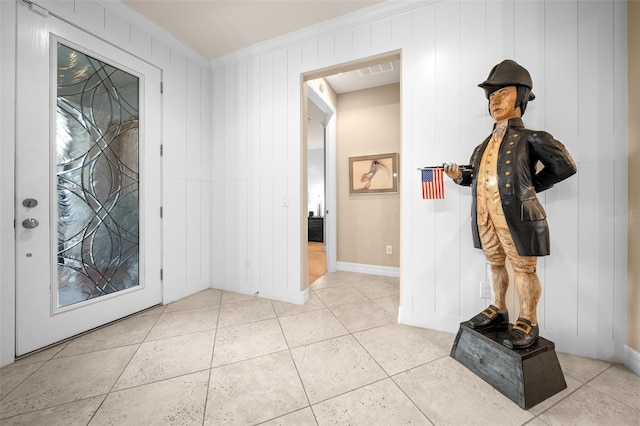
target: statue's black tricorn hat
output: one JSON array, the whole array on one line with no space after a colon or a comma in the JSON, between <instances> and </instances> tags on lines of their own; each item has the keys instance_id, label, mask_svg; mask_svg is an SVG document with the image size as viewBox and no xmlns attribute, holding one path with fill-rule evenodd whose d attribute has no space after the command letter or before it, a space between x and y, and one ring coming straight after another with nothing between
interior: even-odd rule
<instances>
[{"instance_id":1,"label":"statue's black tricorn hat","mask_svg":"<svg viewBox=\"0 0 640 426\"><path fill-rule=\"evenodd\" d=\"M488 77L484 82L479 84L478 86L484 89L487 99L488 99L491 93L500 88L510 86L525 86L532 90L533 85L531 77L527 70L513 60L505 60L494 66L491 70ZM535 99L535 96L531 90L528 100L531 101Z\"/></svg>"}]
</instances>

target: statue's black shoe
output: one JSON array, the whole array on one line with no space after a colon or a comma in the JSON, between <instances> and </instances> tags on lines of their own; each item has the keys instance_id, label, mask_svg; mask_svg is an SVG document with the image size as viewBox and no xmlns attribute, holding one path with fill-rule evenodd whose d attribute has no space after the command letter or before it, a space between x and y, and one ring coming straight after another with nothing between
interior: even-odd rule
<instances>
[{"instance_id":1,"label":"statue's black shoe","mask_svg":"<svg viewBox=\"0 0 640 426\"><path fill-rule=\"evenodd\" d=\"M469 320L463 323L473 329L492 329L507 328L509 324L508 312L502 313L499 312L497 306L491 305Z\"/></svg>"},{"instance_id":2,"label":"statue's black shoe","mask_svg":"<svg viewBox=\"0 0 640 426\"><path fill-rule=\"evenodd\" d=\"M524 318L518 318L511 330L503 341L503 345L511 349L523 349L529 347L535 343L539 335L539 329L538 325L532 326L530 321Z\"/></svg>"}]
</instances>

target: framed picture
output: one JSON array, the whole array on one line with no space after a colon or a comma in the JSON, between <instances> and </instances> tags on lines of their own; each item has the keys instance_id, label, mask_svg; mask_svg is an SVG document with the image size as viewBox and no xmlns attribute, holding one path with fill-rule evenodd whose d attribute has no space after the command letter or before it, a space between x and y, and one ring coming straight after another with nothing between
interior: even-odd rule
<instances>
[{"instance_id":1,"label":"framed picture","mask_svg":"<svg viewBox=\"0 0 640 426\"><path fill-rule=\"evenodd\" d=\"M359 194L394 193L398 191L398 153L385 154L349 157L349 179L350 195Z\"/></svg>"}]
</instances>

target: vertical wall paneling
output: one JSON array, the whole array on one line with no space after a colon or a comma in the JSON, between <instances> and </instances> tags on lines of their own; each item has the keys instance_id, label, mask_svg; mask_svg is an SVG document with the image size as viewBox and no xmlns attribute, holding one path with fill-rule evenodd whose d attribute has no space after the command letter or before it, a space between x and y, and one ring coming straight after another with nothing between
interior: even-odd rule
<instances>
[{"instance_id":1,"label":"vertical wall paneling","mask_svg":"<svg viewBox=\"0 0 640 426\"><path fill-rule=\"evenodd\" d=\"M234 235L232 240L225 244L225 249L235 249L237 253L237 260L234 266L237 271L237 284L233 283L229 289L232 291L247 293L251 293L255 292L255 284L250 278L250 273L252 266L252 260L249 254L249 239L250 231L248 227L243 225L248 222L248 217L250 210L248 186L248 181L245 179L237 180L235 206L229 206L235 208L236 214L236 235Z\"/></svg>"},{"instance_id":2,"label":"vertical wall paneling","mask_svg":"<svg viewBox=\"0 0 640 426\"><path fill-rule=\"evenodd\" d=\"M460 121L459 112L461 103L460 70L461 54L460 33L460 1L449 1L436 4L435 35L435 97L438 101L438 106L435 111L435 139L434 147L430 154L430 164L441 164L446 161L457 161L448 157L452 146L455 150L460 144ZM435 302L437 314L459 316L460 286L460 262L459 203L458 190L441 201L430 201L435 206L436 224L432 237L437 243L437 249L435 253Z\"/></svg>"},{"instance_id":3,"label":"vertical wall paneling","mask_svg":"<svg viewBox=\"0 0 640 426\"><path fill-rule=\"evenodd\" d=\"M356 55L360 52L366 52L371 49L372 41L372 29L370 24L366 23L358 26L353 29L353 51Z\"/></svg>"},{"instance_id":4,"label":"vertical wall paneling","mask_svg":"<svg viewBox=\"0 0 640 426\"><path fill-rule=\"evenodd\" d=\"M243 61L236 66L236 92L235 115L236 137L236 154L238 159L237 164L237 175L246 179L249 173L249 168L253 165L248 162L249 156L249 122L247 114L249 106L249 92L247 82L249 77L248 61Z\"/></svg>"},{"instance_id":5,"label":"vertical wall paneling","mask_svg":"<svg viewBox=\"0 0 640 426\"><path fill-rule=\"evenodd\" d=\"M105 22L105 27L108 32L113 35L113 37L121 42L129 42L130 40L131 26L129 22L112 11L107 9L105 12L104 20Z\"/></svg>"},{"instance_id":6,"label":"vertical wall paneling","mask_svg":"<svg viewBox=\"0 0 640 426\"><path fill-rule=\"evenodd\" d=\"M544 299L544 327L550 334L561 333L568 337L567 342L575 340L577 333L578 308L577 301L579 288L578 277L578 225L580 212L578 208L578 185L581 173L580 164L581 152L577 141L578 119L578 84L580 71L578 67L577 12L577 2L546 2L545 7L545 30L544 43L545 51L544 92L534 101L536 108L541 107L545 110L544 129L565 144L578 165L578 175L543 193L550 228L551 244L551 255L545 259L544 293L540 296Z\"/></svg>"},{"instance_id":7,"label":"vertical wall paneling","mask_svg":"<svg viewBox=\"0 0 640 426\"><path fill-rule=\"evenodd\" d=\"M289 103L290 99L288 95L288 85L289 77L288 73L287 54L286 50L276 51L273 57L273 118L273 154L275 170L279 173L290 165L294 165L289 157L288 140L289 136L288 131Z\"/></svg>"},{"instance_id":8,"label":"vertical wall paneling","mask_svg":"<svg viewBox=\"0 0 640 426\"><path fill-rule=\"evenodd\" d=\"M274 252L274 232L275 226L274 222L276 213L275 209L281 209L280 204L273 203L276 196L274 189L274 181L273 177L261 178L258 184L260 189L259 200L260 226L258 230L259 239L260 255L259 269L260 273L259 280L259 289L264 289L265 292L271 292L274 285L274 256L277 256Z\"/></svg>"},{"instance_id":9,"label":"vertical wall paneling","mask_svg":"<svg viewBox=\"0 0 640 426\"><path fill-rule=\"evenodd\" d=\"M224 230L225 228L223 204L224 196L224 182L221 180L214 180L211 184L210 199L211 209L210 218L211 228L210 232L211 240L210 266L211 284L216 288L229 289L223 278L225 263L224 250L225 252Z\"/></svg>"},{"instance_id":10,"label":"vertical wall paneling","mask_svg":"<svg viewBox=\"0 0 640 426\"><path fill-rule=\"evenodd\" d=\"M335 35L330 35L326 36L320 38L317 43L318 54L318 58L320 61L330 59L334 57L336 48L335 41Z\"/></svg>"},{"instance_id":11,"label":"vertical wall paneling","mask_svg":"<svg viewBox=\"0 0 640 426\"><path fill-rule=\"evenodd\" d=\"M169 64L171 60L170 55L172 50L164 43L152 37L151 42L151 52L154 58L161 64L163 69L164 69L167 64Z\"/></svg>"},{"instance_id":12,"label":"vertical wall paneling","mask_svg":"<svg viewBox=\"0 0 640 426\"><path fill-rule=\"evenodd\" d=\"M468 163L473 150L491 131L492 122L487 109L487 102L483 90L476 86L485 79L492 64L488 64L486 59L487 53L487 5L483 2L472 2L462 1L459 8L460 24L460 40L459 93L468 93L468 96L460 97L457 114L453 113L458 123L459 133L459 141L450 143L448 161L464 164ZM471 231L471 189L467 187L459 187L447 178L447 193L458 197L458 218L456 230L458 234L460 271L459 279L460 293L460 316L465 317L473 316L487 305L488 301L479 297L480 280L485 280L485 260L481 251L473 247Z\"/></svg>"},{"instance_id":13,"label":"vertical wall paneling","mask_svg":"<svg viewBox=\"0 0 640 426\"><path fill-rule=\"evenodd\" d=\"M211 247L211 223L210 219L211 215L211 185L209 181L202 181L200 184L200 204L202 213L199 218L200 229L198 231L200 235L199 256L200 289L206 288L210 287L212 283L210 271Z\"/></svg>"},{"instance_id":14,"label":"vertical wall paneling","mask_svg":"<svg viewBox=\"0 0 640 426\"><path fill-rule=\"evenodd\" d=\"M628 103L627 78L627 62L618 58L627 58L627 2L617 2L613 1L614 39L614 80L613 84L614 96L614 141L616 156L614 184L615 200L614 207L629 209L628 184L638 185L630 182L630 175L628 171L628 159L627 124L628 116L627 107ZM627 338L627 324L634 328L634 324L629 324L626 317L627 307L627 241L629 234L627 217L615 217L615 262L614 277L615 311L614 318L615 351L617 355L623 353Z\"/></svg>"},{"instance_id":15,"label":"vertical wall paneling","mask_svg":"<svg viewBox=\"0 0 640 426\"><path fill-rule=\"evenodd\" d=\"M613 136L614 114L614 92L613 88L614 76L613 4L600 2L585 2L578 5L578 68L579 72L578 89L579 102L578 107L578 133L581 161L612 160L616 152L608 144L604 145L600 142L607 139L611 140Z\"/></svg>"},{"instance_id":16,"label":"vertical wall paneling","mask_svg":"<svg viewBox=\"0 0 640 426\"><path fill-rule=\"evenodd\" d=\"M165 303L177 300L188 293L186 284L187 278L186 274L187 266L187 213L185 207L187 203L187 193L186 180L169 177L165 177L163 187L163 240L172 242L163 246L164 298Z\"/></svg>"},{"instance_id":17,"label":"vertical wall paneling","mask_svg":"<svg viewBox=\"0 0 640 426\"><path fill-rule=\"evenodd\" d=\"M90 22L90 23L99 28L104 28L105 13L105 9L102 5L95 1L75 1L74 4L75 11L80 17L84 18Z\"/></svg>"},{"instance_id":18,"label":"vertical wall paneling","mask_svg":"<svg viewBox=\"0 0 640 426\"><path fill-rule=\"evenodd\" d=\"M135 26L130 26L130 39L132 44L134 48L147 54L152 54L152 39L151 35Z\"/></svg>"},{"instance_id":19,"label":"vertical wall paneling","mask_svg":"<svg viewBox=\"0 0 640 426\"><path fill-rule=\"evenodd\" d=\"M186 61L186 99L187 99L185 111L186 115L186 124L185 129L186 131L184 151L185 150L186 173L191 177L200 177L200 160L202 153L201 146L203 142L202 140L201 111L202 106L201 97L203 94L201 69L191 61Z\"/></svg>"},{"instance_id":20,"label":"vertical wall paneling","mask_svg":"<svg viewBox=\"0 0 640 426\"><path fill-rule=\"evenodd\" d=\"M337 58L341 58L345 57L353 51L353 31L350 29L344 30L335 34L334 40L335 46L335 54Z\"/></svg>"},{"instance_id":21,"label":"vertical wall paneling","mask_svg":"<svg viewBox=\"0 0 640 426\"><path fill-rule=\"evenodd\" d=\"M186 270L185 285L187 294L192 294L209 286L207 282L203 287L200 264L202 263L201 252L202 238L208 237L202 234L201 217L202 207L201 188L201 184L199 180L189 179L185 181L186 187L185 196L185 222L184 229L189 242L185 244Z\"/></svg>"},{"instance_id":22,"label":"vertical wall paneling","mask_svg":"<svg viewBox=\"0 0 640 426\"><path fill-rule=\"evenodd\" d=\"M236 109L237 85L236 79L237 75L236 71L238 67L228 67L224 77L224 125L223 129L224 139L224 162L222 166L225 179L234 179L238 178L238 168L235 166L238 161L237 152L237 143L228 143L227 141L235 141L237 136L236 120L241 116Z\"/></svg>"},{"instance_id":23,"label":"vertical wall paneling","mask_svg":"<svg viewBox=\"0 0 640 426\"><path fill-rule=\"evenodd\" d=\"M404 143L406 135L403 135L403 171L411 176L411 184L406 186L412 189L412 194L408 196L411 201L402 212L403 220L408 215L412 217L412 227L401 227L403 252L415 253L411 256L407 256L413 267L409 267L403 260L402 280L403 284L400 321L407 324L426 324L426 320L420 315L413 315L419 308L426 312L433 312L435 299L434 278L432 262L425 259L434 259L437 248L433 238L435 227L434 202L421 199L420 173L416 169L437 160L432 156L435 143L435 112L436 108L435 95L435 12L433 7L419 10L413 13L413 24L412 57L413 70L408 70L403 50L403 76L413 73L414 78L408 83L413 86L413 102L410 108L413 120L410 124L413 131L413 140L411 144ZM403 108L403 121L408 119ZM405 94L404 81L400 84Z\"/></svg>"},{"instance_id":24,"label":"vertical wall paneling","mask_svg":"<svg viewBox=\"0 0 640 426\"><path fill-rule=\"evenodd\" d=\"M391 50L392 24L392 19L384 19L371 23L371 41L373 45L382 50Z\"/></svg>"},{"instance_id":25,"label":"vertical wall paneling","mask_svg":"<svg viewBox=\"0 0 640 426\"><path fill-rule=\"evenodd\" d=\"M306 64L313 64L317 63L318 59L318 40L305 41L307 42L302 43L302 62Z\"/></svg>"},{"instance_id":26,"label":"vertical wall paneling","mask_svg":"<svg viewBox=\"0 0 640 426\"><path fill-rule=\"evenodd\" d=\"M546 98L545 85L545 44L540 41L545 39L545 2L526 2L516 1L514 5L514 19L515 25L514 32L515 46L514 59L529 71L533 80L533 91L537 98L528 105L524 116L525 125L530 128L545 129L546 125L544 121L543 107ZM522 28L526 24L526 31Z\"/></svg>"},{"instance_id":27,"label":"vertical wall paneling","mask_svg":"<svg viewBox=\"0 0 640 426\"><path fill-rule=\"evenodd\" d=\"M488 69L485 73L486 76L491 67L505 59L514 59L515 49L515 39L514 35L516 31L526 32L524 26L528 27L525 23L515 20L514 9L516 0L509 0L507 1L485 1L486 9L486 37L487 47L486 52Z\"/></svg>"}]
</instances>

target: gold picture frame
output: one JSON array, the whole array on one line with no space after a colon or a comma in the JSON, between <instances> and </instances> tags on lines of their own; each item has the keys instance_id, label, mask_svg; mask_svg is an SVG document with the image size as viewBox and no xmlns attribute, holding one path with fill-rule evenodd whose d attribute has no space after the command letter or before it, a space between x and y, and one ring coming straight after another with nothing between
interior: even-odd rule
<instances>
[{"instance_id":1,"label":"gold picture frame","mask_svg":"<svg viewBox=\"0 0 640 426\"><path fill-rule=\"evenodd\" d=\"M383 154L349 157L349 195L365 194L398 193L398 153Z\"/></svg>"}]
</instances>

